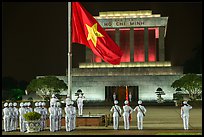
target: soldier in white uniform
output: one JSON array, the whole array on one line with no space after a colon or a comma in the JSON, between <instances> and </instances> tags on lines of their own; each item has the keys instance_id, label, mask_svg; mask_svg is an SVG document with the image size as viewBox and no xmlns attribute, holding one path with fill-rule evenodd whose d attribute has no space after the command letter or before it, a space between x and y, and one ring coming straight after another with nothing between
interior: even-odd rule
<instances>
[{"instance_id":1,"label":"soldier in white uniform","mask_svg":"<svg viewBox=\"0 0 204 137\"><path fill-rule=\"evenodd\" d=\"M44 130L47 126L46 122L47 118L48 111L46 107L45 108L46 103L44 102L42 102L42 118L43 116L42 120L43 122L42 126L42 130Z\"/></svg>"},{"instance_id":2,"label":"soldier in white uniform","mask_svg":"<svg viewBox=\"0 0 204 137\"><path fill-rule=\"evenodd\" d=\"M77 100L78 111L78 115L81 116L83 115L83 102L85 97L83 96L81 95L83 94L79 94L79 96Z\"/></svg>"},{"instance_id":3,"label":"soldier in white uniform","mask_svg":"<svg viewBox=\"0 0 204 137\"><path fill-rule=\"evenodd\" d=\"M24 103L22 102L20 103L19 114L19 122L20 128L20 132L25 132L26 130L25 123L24 125L25 118L23 116L26 112L26 110L24 106Z\"/></svg>"},{"instance_id":4,"label":"soldier in white uniform","mask_svg":"<svg viewBox=\"0 0 204 137\"><path fill-rule=\"evenodd\" d=\"M181 117L183 120L183 122L184 130L188 130L189 128L189 112L191 108L192 110L192 105L191 107L188 103L187 105L187 101L185 101L184 100L183 105L181 108Z\"/></svg>"},{"instance_id":5,"label":"soldier in white uniform","mask_svg":"<svg viewBox=\"0 0 204 137\"><path fill-rule=\"evenodd\" d=\"M60 102L57 102L57 106L58 116L58 129L56 130L61 130L61 121L63 113L62 110Z\"/></svg>"},{"instance_id":6,"label":"soldier in white uniform","mask_svg":"<svg viewBox=\"0 0 204 137\"><path fill-rule=\"evenodd\" d=\"M73 131L76 127L76 107L74 105L74 101L71 102L72 108L72 115L73 121L72 119L73 123L73 127L72 129Z\"/></svg>"},{"instance_id":7,"label":"soldier in white uniform","mask_svg":"<svg viewBox=\"0 0 204 137\"><path fill-rule=\"evenodd\" d=\"M6 103L8 102L4 103L3 115L4 125L4 131L7 132L9 131L10 125L10 121L11 113L8 107L8 103Z\"/></svg>"},{"instance_id":8,"label":"soldier in white uniform","mask_svg":"<svg viewBox=\"0 0 204 137\"><path fill-rule=\"evenodd\" d=\"M57 112L58 114L55 103L53 102L52 101L51 105L48 110L49 110L50 117L49 115L50 121L50 130L51 132L55 132L56 130L57 124L56 126L57 121L56 123L57 119Z\"/></svg>"},{"instance_id":9,"label":"soldier in white uniform","mask_svg":"<svg viewBox=\"0 0 204 137\"><path fill-rule=\"evenodd\" d=\"M14 123L13 130L17 130L18 124L18 120L19 114L17 106L17 104L15 101L13 104L13 109L14 119Z\"/></svg>"},{"instance_id":10,"label":"soldier in white uniform","mask_svg":"<svg viewBox=\"0 0 204 137\"><path fill-rule=\"evenodd\" d=\"M11 115L10 116L10 120L9 131L12 131L14 128L14 116L15 118L14 113L12 105L13 106L12 102L11 101L8 105L9 105L9 110Z\"/></svg>"},{"instance_id":11,"label":"soldier in white uniform","mask_svg":"<svg viewBox=\"0 0 204 137\"><path fill-rule=\"evenodd\" d=\"M33 109L31 105L31 102L27 102L27 112L33 112Z\"/></svg>"},{"instance_id":12,"label":"soldier in white uniform","mask_svg":"<svg viewBox=\"0 0 204 137\"><path fill-rule=\"evenodd\" d=\"M41 115L40 129L42 132L43 128L43 117L42 106L42 102L38 102L38 113L42 114Z\"/></svg>"},{"instance_id":13,"label":"soldier in white uniform","mask_svg":"<svg viewBox=\"0 0 204 137\"><path fill-rule=\"evenodd\" d=\"M26 102L24 103L25 113L28 113L29 111L28 107L28 103Z\"/></svg>"},{"instance_id":14,"label":"soldier in white uniform","mask_svg":"<svg viewBox=\"0 0 204 137\"><path fill-rule=\"evenodd\" d=\"M123 107L123 112L124 124L124 128L125 130L129 130L129 118L130 114L134 111L133 110L129 105L128 107L128 104L129 103L127 99L124 103L125 105Z\"/></svg>"},{"instance_id":15,"label":"soldier in white uniform","mask_svg":"<svg viewBox=\"0 0 204 137\"><path fill-rule=\"evenodd\" d=\"M122 110L121 110L120 106L117 105L118 103L117 99L116 101L115 99L114 102L115 105L111 107L113 108L110 109L111 112L113 112L113 129L117 130L118 128L119 130L119 116L121 116L121 114Z\"/></svg>"},{"instance_id":16,"label":"soldier in white uniform","mask_svg":"<svg viewBox=\"0 0 204 137\"><path fill-rule=\"evenodd\" d=\"M64 109L65 113L65 123L66 131L69 131L70 132L72 128L71 126L72 126L71 122L72 123L71 119L72 121L71 117L72 119L72 114L71 101L69 105L68 103Z\"/></svg>"},{"instance_id":17,"label":"soldier in white uniform","mask_svg":"<svg viewBox=\"0 0 204 137\"><path fill-rule=\"evenodd\" d=\"M143 118L145 115L146 111L145 107L141 105L142 103L142 102L140 99L138 102L138 107L137 105L134 109L135 112L136 110L137 116L137 125L139 130L142 130L143 128Z\"/></svg>"}]
</instances>

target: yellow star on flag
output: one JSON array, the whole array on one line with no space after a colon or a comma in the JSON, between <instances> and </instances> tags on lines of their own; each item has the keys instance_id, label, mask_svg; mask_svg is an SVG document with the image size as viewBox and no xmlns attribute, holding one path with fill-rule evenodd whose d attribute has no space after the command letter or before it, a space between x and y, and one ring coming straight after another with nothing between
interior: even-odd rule
<instances>
[{"instance_id":1,"label":"yellow star on flag","mask_svg":"<svg viewBox=\"0 0 204 137\"><path fill-rule=\"evenodd\" d=\"M96 47L97 39L97 37L103 37L103 35L99 32L97 30L97 23L96 23L91 27L86 24L87 29L88 31L88 35L87 40L91 40L95 47Z\"/></svg>"}]
</instances>

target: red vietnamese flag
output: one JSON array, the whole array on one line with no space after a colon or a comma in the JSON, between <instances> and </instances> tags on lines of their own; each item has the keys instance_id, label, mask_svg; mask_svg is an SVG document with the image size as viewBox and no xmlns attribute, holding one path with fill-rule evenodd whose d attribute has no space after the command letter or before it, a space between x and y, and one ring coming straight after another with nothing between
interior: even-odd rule
<instances>
[{"instance_id":1,"label":"red vietnamese flag","mask_svg":"<svg viewBox=\"0 0 204 137\"><path fill-rule=\"evenodd\" d=\"M104 60L104 61L114 65L119 64L122 56L122 52L119 47L109 36L96 20L94 17L83 8L79 2L72 2L72 42L75 43L79 43L84 45L90 48L94 54L98 56Z\"/></svg>"}]
</instances>

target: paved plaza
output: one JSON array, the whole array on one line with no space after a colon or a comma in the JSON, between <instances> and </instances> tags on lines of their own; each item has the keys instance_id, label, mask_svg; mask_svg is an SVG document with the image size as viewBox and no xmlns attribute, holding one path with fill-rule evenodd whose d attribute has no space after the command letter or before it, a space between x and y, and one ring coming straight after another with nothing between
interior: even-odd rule
<instances>
[{"instance_id":1,"label":"paved plaza","mask_svg":"<svg viewBox=\"0 0 204 137\"><path fill-rule=\"evenodd\" d=\"M132 117L130 125L130 130L124 130L123 121L123 117L120 118L120 123L119 130L113 130L112 124L111 123L107 126L78 126L74 131L70 132L66 132L64 126L60 131L54 132L50 132L48 127L45 131L44 131L36 133L22 133L18 131L20 130L13 132L4 132L2 129L2 134L5 135L160 135L171 134L169 135L176 134L174 135L181 134L195 134L202 135L202 108L194 108L190 111L189 130L183 130L183 125L182 120L180 116L180 107L170 106L146 106L147 112L145 118L144 116L143 130L137 130L136 121L136 115L135 111L132 115ZM101 114L111 115L110 109L110 105L106 107L85 107L84 110L84 115L88 114L92 115Z\"/></svg>"}]
</instances>

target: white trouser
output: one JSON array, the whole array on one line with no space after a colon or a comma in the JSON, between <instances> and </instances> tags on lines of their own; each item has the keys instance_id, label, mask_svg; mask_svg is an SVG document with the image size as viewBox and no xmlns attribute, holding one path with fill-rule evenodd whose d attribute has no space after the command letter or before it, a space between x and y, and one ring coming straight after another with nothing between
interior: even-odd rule
<instances>
[{"instance_id":1,"label":"white trouser","mask_svg":"<svg viewBox=\"0 0 204 137\"><path fill-rule=\"evenodd\" d=\"M78 104L78 115L81 115L79 116L83 115L83 104Z\"/></svg>"},{"instance_id":2,"label":"white trouser","mask_svg":"<svg viewBox=\"0 0 204 137\"><path fill-rule=\"evenodd\" d=\"M72 126L71 121L72 123L71 118L71 116L67 116L65 118L66 124L65 125L66 127L66 131L71 131L72 127L70 126Z\"/></svg>"},{"instance_id":3,"label":"white trouser","mask_svg":"<svg viewBox=\"0 0 204 137\"><path fill-rule=\"evenodd\" d=\"M56 116L50 115L50 131L52 131L52 132L56 131L56 126L57 128L56 123L57 119Z\"/></svg>"},{"instance_id":4,"label":"white trouser","mask_svg":"<svg viewBox=\"0 0 204 137\"><path fill-rule=\"evenodd\" d=\"M124 129L129 129L129 113L128 112L124 112L123 116L124 120Z\"/></svg>"},{"instance_id":5,"label":"white trouser","mask_svg":"<svg viewBox=\"0 0 204 137\"><path fill-rule=\"evenodd\" d=\"M187 115L188 116L183 116L183 125L185 130L188 130L189 129L188 124L189 126L189 116Z\"/></svg>"},{"instance_id":6,"label":"white trouser","mask_svg":"<svg viewBox=\"0 0 204 137\"><path fill-rule=\"evenodd\" d=\"M43 116L41 120L42 120L41 123L41 127L42 129L40 130L44 130L46 127L46 116Z\"/></svg>"},{"instance_id":7,"label":"white trouser","mask_svg":"<svg viewBox=\"0 0 204 137\"><path fill-rule=\"evenodd\" d=\"M9 131L15 130L14 129L14 122L15 120L13 116L11 116L10 120Z\"/></svg>"},{"instance_id":8,"label":"white trouser","mask_svg":"<svg viewBox=\"0 0 204 137\"><path fill-rule=\"evenodd\" d=\"M16 130L18 126L18 116L15 116L14 121L14 129L12 130Z\"/></svg>"},{"instance_id":9,"label":"white trouser","mask_svg":"<svg viewBox=\"0 0 204 137\"><path fill-rule=\"evenodd\" d=\"M5 132L9 131L10 123L10 117L9 116L5 116L3 117L4 123L4 130Z\"/></svg>"},{"instance_id":10,"label":"white trouser","mask_svg":"<svg viewBox=\"0 0 204 137\"><path fill-rule=\"evenodd\" d=\"M137 116L137 125L139 130L142 130L143 128L143 116Z\"/></svg>"},{"instance_id":11,"label":"white trouser","mask_svg":"<svg viewBox=\"0 0 204 137\"><path fill-rule=\"evenodd\" d=\"M61 120L62 116L59 116L59 120L57 121L59 121L58 125L59 131L61 128Z\"/></svg>"},{"instance_id":12,"label":"white trouser","mask_svg":"<svg viewBox=\"0 0 204 137\"><path fill-rule=\"evenodd\" d=\"M22 117L24 116L20 116L19 118L20 132L25 132L26 130L26 125L24 121L26 120Z\"/></svg>"},{"instance_id":13,"label":"white trouser","mask_svg":"<svg viewBox=\"0 0 204 137\"><path fill-rule=\"evenodd\" d=\"M73 129L77 128L76 127L76 116L74 114L73 125Z\"/></svg>"},{"instance_id":14,"label":"white trouser","mask_svg":"<svg viewBox=\"0 0 204 137\"><path fill-rule=\"evenodd\" d=\"M113 129L118 129L119 127L119 116L114 116L113 119Z\"/></svg>"}]
</instances>

